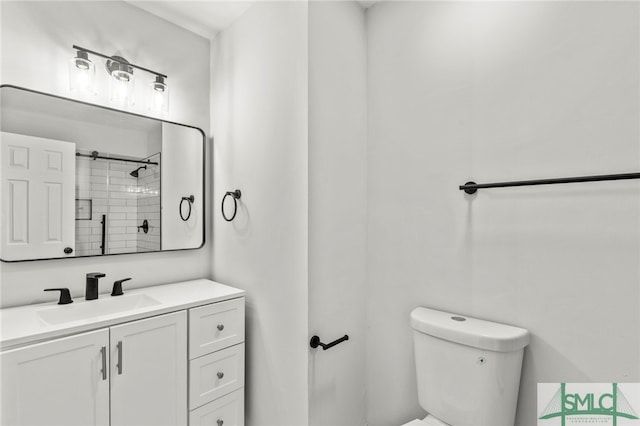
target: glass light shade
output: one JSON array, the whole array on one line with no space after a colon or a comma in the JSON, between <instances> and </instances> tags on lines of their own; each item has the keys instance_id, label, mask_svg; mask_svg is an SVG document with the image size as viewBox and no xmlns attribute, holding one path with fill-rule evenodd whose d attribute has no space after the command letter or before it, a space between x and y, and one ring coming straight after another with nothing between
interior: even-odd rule
<instances>
[{"instance_id":1,"label":"glass light shade","mask_svg":"<svg viewBox=\"0 0 640 426\"><path fill-rule=\"evenodd\" d=\"M78 51L77 56L70 59L69 62L69 79L70 91L78 93L95 95L95 89L94 85L95 79L95 65L89 60L86 52Z\"/></svg>"},{"instance_id":2,"label":"glass light shade","mask_svg":"<svg viewBox=\"0 0 640 426\"><path fill-rule=\"evenodd\" d=\"M134 87L133 70L124 64L123 64L117 69L112 71L110 82L110 95L111 101L121 106L130 106L134 104Z\"/></svg>"},{"instance_id":3,"label":"glass light shade","mask_svg":"<svg viewBox=\"0 0 640 426\"><path fill-rule=\"evenodd\" d=\"M163 77L157 76L155 80L150 84L149 97L149 110L152 112L161 114L163 113L167 113L169 109L169 88L165 82Z\"/></svg>"}]
</instances>

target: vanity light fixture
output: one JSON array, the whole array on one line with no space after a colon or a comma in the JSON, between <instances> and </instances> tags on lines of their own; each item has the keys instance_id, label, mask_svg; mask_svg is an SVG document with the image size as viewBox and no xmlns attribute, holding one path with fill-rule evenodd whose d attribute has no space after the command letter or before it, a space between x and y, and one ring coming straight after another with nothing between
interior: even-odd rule
<instances>
[{"instance_id":1,"label":"vanity light fixture","mask_svg":"<svg viewBox=\"0 0 640 426\"><path fill-rule=\"evenodd\" d=\"M169 96L169 89L166 82L167 76L163 74L132 63L120 56L114 55L110 56L75 45L72 47L77 51L75 56L69 61L70 77L70 87L72 91L81 90L85 87L90 87L89 91L94 93L93 83L95 72L95 66L89 59L89 54L106 59L105 69L110 76L110 100L119 106L126 107L134 105L134 90L135 86L134 69L143 71L154 76L149 86L150 90L145 94L148 98L148 104L150 111L161 114L168 112Z\"/></svg>"}]
</instances>

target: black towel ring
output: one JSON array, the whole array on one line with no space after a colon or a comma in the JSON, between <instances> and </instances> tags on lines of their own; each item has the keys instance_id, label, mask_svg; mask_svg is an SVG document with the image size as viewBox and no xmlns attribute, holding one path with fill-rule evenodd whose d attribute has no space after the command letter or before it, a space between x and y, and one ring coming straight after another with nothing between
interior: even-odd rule
<instances>
[{"instance_id":1,"label":"black towel ring","mask_svg":"<svg viewBox=\"0 0 640 426\"><path fill-rule=\"evenodd\" d=\"M179 207L179 213L182 220L185 221L189 220L192 210L192 203L193 205L195 199L194 195L190 195L189 197L182 197ZM188 203L188 212L186 216L186 218L183 214L183 204L186 200Z\"/></svg>"},{"instance_id":2,"label":"black towel ring","mask_svg":"<svg viewBox=\"0 0 640 426\"><path fill-rule=\"evenodd\" d=\"M237 189L237 190L233 191L230 191L226 192L222 200L222 207L221 205L222 214L223 218L228 222L232 221L235 217L237 212L237 200L240 199L241 195L241 191ZM231 196L233 200L234 204L234 208L233 215L229 218L225 215L224 207L227 196Z\"/></svg>"}]
</instances>

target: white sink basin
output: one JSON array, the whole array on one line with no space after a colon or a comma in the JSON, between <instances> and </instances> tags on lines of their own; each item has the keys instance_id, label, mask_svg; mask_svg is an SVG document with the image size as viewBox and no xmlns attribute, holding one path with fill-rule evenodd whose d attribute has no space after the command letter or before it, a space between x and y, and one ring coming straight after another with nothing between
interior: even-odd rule
<instances>
[{"instance_id":1,"label":"white sink basin","mask_svg":"<svg viewBox=\"0 0 640 426\"><path fill-rule=\"evenodd\" d=\"M65 305L59 305L42 309L36 312L40 319L50 325L54 325L85 320L90 320L95 318L153 306L160 304L160 302L144 294L133 294L113 297L111 296L105 296L95 300L78 302Z\"/></svg>"}]
</instances>

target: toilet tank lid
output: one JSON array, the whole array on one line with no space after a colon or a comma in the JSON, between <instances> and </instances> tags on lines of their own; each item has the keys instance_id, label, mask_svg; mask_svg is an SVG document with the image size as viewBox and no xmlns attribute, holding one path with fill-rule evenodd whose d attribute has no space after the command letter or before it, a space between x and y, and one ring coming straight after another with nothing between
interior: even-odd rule
<instances>
[{"instance_id":1,"label":"toilet tank lid","mask_svg":"<svg viewBox=\"0 0 640 426\"><path fill-rule=\"evenodd\" d=\"M507 325L422 307L418 307L411 312L411 324L414 330L449 341L482 349L498 352L509 352L519 350L527 346L530 340L529 332L522 328Z\"/></svg>"}]
</instances>

